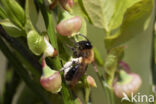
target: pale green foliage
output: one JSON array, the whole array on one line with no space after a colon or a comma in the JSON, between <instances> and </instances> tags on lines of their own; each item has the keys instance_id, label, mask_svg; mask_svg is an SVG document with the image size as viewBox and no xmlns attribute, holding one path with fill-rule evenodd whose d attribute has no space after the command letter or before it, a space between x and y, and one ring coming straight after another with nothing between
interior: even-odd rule
<instances>
[{"instance_id":1,"label":"pale green foliage","mask_svg":"<svg viewBox=\"0 0 156 104\"><path fill-rule=\"evenodd\" d=\"M84 5L84 7L87 12L89 17L94 25L98 27L103 28L107 31L108 31L108 28L109 22L113 14L115 6L115 4L117 0L82 0L82 1Z\"/></svg>"},{"instance_id":2,"label":"pale green foliage","mask_svg":"<svg viewBox=\"0 0 156 104\"><path fill-rule=\"evenodd\" d=\"M139 30L145 31L144 30L145 28L143 27L148 27L148 25L146 21L149 16L150 12L151 13L153 6L153 0L83 0L84 7L91 21L95 26L105 29L106 33L105 42L106 48L110 49L111 48L121 44L127 41L140 32ZM135 27L137 26L138 28Z\"/></svg>"},{"instance_id":3,"label":"pale green foliage","mask_svg":"<svg viewBox=\"0 0 156 104\"><path fill-rule=\"evenodd\" d=\"M121 25L117 31L117 32L112 35L105 38L106 47L109 48L111 48L121 44L127 41L137 35L143 31L145 31L147 26L148 26L148 22L151 22L148 20L152 18L150 16L153 6L153 1L151 0L143 0L139 2L134 5L127 10L124 16L124 20L123 20Z\"/></svg>"},{"instance_id":4,"label":"pale green foliage","mask_svg":"<svg viewBox=\"0 0 156 104\"><path fill-rule=\"evenodd\" d=\"M21 28L22 28L23 25L24 27L26 20L25 13L22 7L14 0L1 0L0 2L4 5L4 9L8 18L9 18L12 23L13 21L13 23Z\"/></svg>"},{"instance_id":5,"label":"pale green foliage","mask_svg":"<svg viewBox=\"0 0 156 104\"><path fill-rule=\"evenodd\" d=\"M18 27L12 23L7 19L4 20L1 20L0 23L8 34L13 37L17 37L24 36L27 34Z\"/></svg>"}]
</instances>

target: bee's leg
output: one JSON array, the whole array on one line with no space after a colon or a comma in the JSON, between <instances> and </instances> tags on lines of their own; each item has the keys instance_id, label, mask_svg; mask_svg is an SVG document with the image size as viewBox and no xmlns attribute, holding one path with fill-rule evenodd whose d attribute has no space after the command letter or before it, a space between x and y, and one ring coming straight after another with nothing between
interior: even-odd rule
<instances>
[{"instance_id":1,"label":"bee's leg","mask_svg":"<svg viewBox=\"0 0 156 104\"><path fill-rule=\"evenodd\" d=\"M97 65L95 61L93 61L92 64L95 72L98 72Z\"/></svg>"},{"instance_id":2,"label":"bee's leg","mask_svg":"<svg viewBox=\"0 0 156 104\"><path fill-rule=\"evenodd\" d=\"M72 62L67 62L60 70L60 72L63 71L68 68L72 66Z\"/></svg>"},{"instance_id":3,"label":"bee's leg","mask_svg":"<svg viewBox=\"0 0 156 104\"><path fill-rule=\"evenodd\" d=\"M69 83L70 90L71 88L71 92L72 94L74 99L76 99L78 97L76 93L77 93L74 86L71 86Z\"/></svg>"},{"instance_id":4,"label":"bee's leg","mask_svg":"<svg viewBox=\"0 0 156 104\"><path fill-rule=\"evenodd\" d=\"M76 49L68 44L66 44L64 45L73 51Z\"/></svg>"},{"instance_id":5,"label":"bee's leg","mask_svg":"<svg viewBox=\"0 0 156 104\"><path fill-rule=\"evenodd\" d=\"M64 64L65 65L62 64L63 67L59 70L61 71L65 71L64 70L73 66L73 64L77 64L81 62L82 60L82 58L80 57L78 58L73 58L69 61Z\"/></svg>"}]
</instances>

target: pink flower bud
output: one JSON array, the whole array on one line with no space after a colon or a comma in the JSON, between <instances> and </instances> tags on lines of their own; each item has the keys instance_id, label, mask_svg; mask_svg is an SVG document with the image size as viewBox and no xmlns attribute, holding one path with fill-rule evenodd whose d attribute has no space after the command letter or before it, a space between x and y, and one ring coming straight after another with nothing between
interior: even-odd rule
<instances>
[{"instance_id":1,"label":"pink flower bud","mask_svg":"<svg viewBox=\"0 0 156 104\"><path fill-rule=\"evenodd\" d=\"M87 76L87 82L89 86L94 87L96 88L97 86L95 81L93 77L91 76Z\"/></svg>"},{"instance_id":2,"label":"pink flower bud","mask_svg":"<svg viewBox=\"0 0 156 104\"><path fill-rule=\"evenodd\" d=\"M70 11L70 10L73 6L74 5L74 1L72 0L59 0L59 1L61 5L65 10Z\"/></svg>"},{"instance_id":3,"label":"pink flower bud","mask_svg":"<svg viewBox=\"0 0 156 104\"><path fill-rule=\"evenodd\" d=\"M62 80L61 82L61 77L59 72L56 72L51 75L52 76L47 77L41 76L40 82L43 87L44 88L48 91L52 93L58 93L61 89L62 87L61 86Z\"/></svg>"},{"instance_id":4,"label":"pink flower bud","mask_svg":"<svg viewBox=\"0 0 156 104\"><path fill-rule=\"evenodd\" d=\"M55 94L56 93L57 93L61 90L62 86L61 85L62 81L60 73L57 71L50 69L51 68L47 66L44 59L43 58L42 64L43 70L43 74L40 79L40 82L43 88L50 92Z\"/></svg>"},{"instance_id":5,"label":"pink flower bud","mask_svg":"<svg viewBox=\"0 0 156 104\"><path fill-rule=\"evenodd\" d=\"M57 26L56 29L59 34L63 36L70 36L74 33L76 33L81 29L82 21L80 17L76 16L74 17L73 17L69 19L61 21Z\"/></svg>"},{"instance_id":6,"label":"pink flower bud","mask_svg":"<svg viewBox=\"0 0 156 104\"><path fill-rule=\"evenodd\" d=\"M124 97L123 94L124 92L127 96L131 96L132 92L134 94L137 92L141 85L142 81L139 75L134 73L127 73L124 71L120 71L120 79L121 77L120 81L115 82L114 87L114 91L116 96L120 98Z\"/></svg>"}]
</instances>

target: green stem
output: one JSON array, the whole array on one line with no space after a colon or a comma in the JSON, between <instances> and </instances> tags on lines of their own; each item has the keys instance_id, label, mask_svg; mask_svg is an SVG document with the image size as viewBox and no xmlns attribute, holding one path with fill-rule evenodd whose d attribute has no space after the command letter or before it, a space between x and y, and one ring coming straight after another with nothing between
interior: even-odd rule
<instances>
[{"instance_id":1,"label":"green stem","mask_svg":"<svg viewBox=\"0 0 156 104\"><path fill-rule=\"evenodd\" d=\"M96 73L100 81L100 83L102 87L105 92L106 98L106 103L109 104L115 104L114 93L112 88L109 88L109 86L105 80L104 79L103 75L100 74L99 69L97 73Z\"/></svg>"},{"instance_id":2,"label":"green stem","mask_svg":"<svg viewBox=\"0 0 156 104\"><path fill-rule=\"evenodd\" d=\"M112 104L115 104L115 101L113 89L110 89L110 93Z\"/></svg>"},{"instance_id":3,"label":"green stem","mask_svg":"<svg viewBox=\"0 0 156 104\"><path fill-rule=\"evenodd\" d=\"M115 101L113 89L109 87L106 83L107 82L103 82L104 91L106 92L107 104L115 104Z\"/></svg>"},{"instance_id":4,"label":"green stem","mask_svg":"<svg viewBox=\"0 0 156 104\"><path fill-rule=\"evenodd\" d=\"M98 77L98 78L100 81L100 83L102 87L105 92L106 96L106 102L107 104L111 104L110 101L110 97L107 85L105 81L103 76L100 74L99 69L97 73L96 73Z\"/></svg>"}]
</instances>

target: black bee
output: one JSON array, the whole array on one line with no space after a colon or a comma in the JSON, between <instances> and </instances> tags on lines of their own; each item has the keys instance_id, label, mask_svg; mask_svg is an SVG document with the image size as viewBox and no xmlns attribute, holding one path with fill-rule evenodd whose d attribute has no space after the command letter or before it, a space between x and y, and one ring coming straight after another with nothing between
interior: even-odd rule
<instances>
[{"instance_id":1,"label":"black bee","mask_svg":"<svg viewBox=\"0 0 156 104\"><path fill-rule=\"evenodd\" d=\"M89 64L93 62L94 60L94 56L93 47L90 41L84 36L80 34L80 36L82 36L87 40L80 41L76 43L75 44L74 46L76 47L72 48L73 52L73 57L75 57L65 64L63 68L64 70L64 76L67 81L69 81L71 86L74 86L80 79L84 74L86 72L88 65Z\"/></svg>"}]
</instances>

